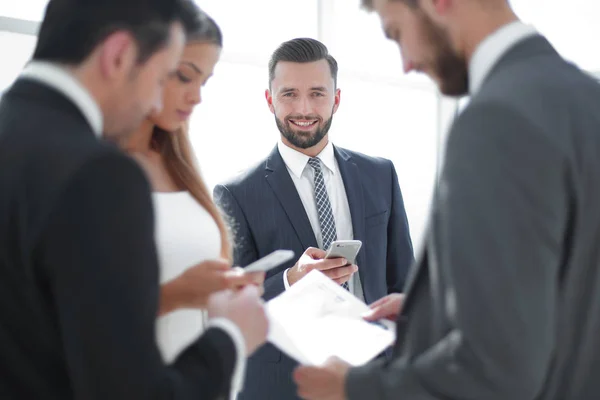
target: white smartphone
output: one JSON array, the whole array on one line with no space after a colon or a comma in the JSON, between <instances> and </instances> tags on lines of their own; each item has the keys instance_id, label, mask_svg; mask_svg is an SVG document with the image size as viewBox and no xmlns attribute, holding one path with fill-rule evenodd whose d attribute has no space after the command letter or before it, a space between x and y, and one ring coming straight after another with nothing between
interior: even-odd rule
<instances>
[{"instance_id":1,"label":"white smartphone","mask_svg":"<svg viewBox=\"0 0 600 400\"><path fill-rule=\"evenodd\" d=\"M277 250L268 255L244 267L244 271L248 272L252 272L261 271L266 272L272 269L293 258L295 253L291 250Z\"/></svg>"},{"instance_id":2,"label":"white smartphone","mask_svg":"<svg viewBox=\"0 0 600 400\"><path fill-rule=\"evenodd\" d=\"M330 247L327 252L325 257L326 259L337 258L345 258L350 264L354 264L356 260L356 257L363 243L359 240L340 240L332 242Z\"/></svg>"}]
</instances>

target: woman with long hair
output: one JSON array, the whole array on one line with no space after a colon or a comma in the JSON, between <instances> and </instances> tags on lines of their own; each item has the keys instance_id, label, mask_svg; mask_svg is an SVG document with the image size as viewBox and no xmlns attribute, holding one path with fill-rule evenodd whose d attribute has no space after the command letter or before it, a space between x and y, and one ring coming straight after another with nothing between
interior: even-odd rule
<instances>
[{"instance_id":1,"label":"woman with long hair","mask_svg":"<svg viewBox=\"0 0 600 400\"><path fill-rule=\"evenodd\" d=\"M197 29L188 39L176 72L165 84L162 110L148 117L123 147L133 157L138 161L146 173L152 186L156 217L156 239L158 254L161 265L161 289L160 312L157 322L157 338L159 347L166 362L173 362L179 353L203 331L206 322L203 310L210 294L220 290L236 288L248 284L261 284L265 274L247 274L231 268L231 245L225 224L196 165L188 134L188 120L193 110L201 101L201 89L210 77L219 58L222 46L222 34L215 21L200 11L200 17L196 22Z\"/></svg>"}]
</instances>

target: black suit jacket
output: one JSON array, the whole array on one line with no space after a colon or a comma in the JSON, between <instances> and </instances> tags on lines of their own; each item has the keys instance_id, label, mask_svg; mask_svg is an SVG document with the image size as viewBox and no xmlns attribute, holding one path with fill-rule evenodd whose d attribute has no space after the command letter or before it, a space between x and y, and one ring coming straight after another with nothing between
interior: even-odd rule
<instances>
[{"instance_id":1,"label":"black suit jacket","mask_svg":"<svg viewBox=\"0 0 600 400\"><path fill-rule=\"evenodd\" d=\"M380 362L351 370L345 387L349 399L381 399L442 400L474 399L572 400L600 398L600 251L600 86L593 79L562 59L543 37L537 35L517 43L502 57L451 128L440 186L435 201L425 249L407 284L406 299L400 319L395 359L389 363Z\"/></svg>"},{"instance_id":2,"label":"black suit jacket","mask_svg":"<svg viewBox=\"0 0 600 400\"><path fill-rule=\"evenodd\" d=\"M406 215L397 176L392 163L388 160L370 157L335 146L334 152L345 187L351 215L354 238L363 241L363 246L356 261L366 302L372 302L392 292L402 292L408 269L414 259ZM318 247L313 231L301 200L277 146L267 159L233 181L215 188L215 200L226 214L232 225L236 241L234 255L236 264L243 266L278 249L290 249L296 251L295 259L269 272L265 282L265 299L271 299L284 291L283 274L308 247ZM268 343L249 359L245 386L240 398L262 400L296 398L295 386L290 375L297 363Z\"/></svg>"},{"instance_id":3,"label":"black suit jacket","mask_svg":"<svg viewBox=\"0 0 600 400\"><path fill-rule=\"evenodd\" d=\"M52 89L30 80L21 79L3 96L0 106L0 396L4 399L212 399L226 396L237 356L231 337L219 329L211 329L185 351L172 366L165 366L158 351L154 335L159 295L158 268L153 235L153 214L149 186L142 172L133 161L112 146L98 140L80 112L67 98Z\"/></svg>"}]
</instances>

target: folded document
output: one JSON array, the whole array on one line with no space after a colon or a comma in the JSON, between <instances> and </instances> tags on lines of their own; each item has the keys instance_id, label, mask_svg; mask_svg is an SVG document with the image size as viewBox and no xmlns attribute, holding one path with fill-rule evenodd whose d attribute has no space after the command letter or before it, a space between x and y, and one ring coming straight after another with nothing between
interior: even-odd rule
<instances>
[{"instance_id":1,"label":"folded document","mask_svg":"<svg viewBox=\"0 0 600 400\"><path fill-rule=\"evenodd\" d=\"M309 365L322 365L329 357L336 356L355 366L362 365L378 355L395 341L395 325L388 321L373 323L364 320L362 316L370 311L369 307L346 290L318 271L313 270L289 289L267 303L266 308L270 323L270 330L268 340L285 353L302 364Z\"/></svg>"}]
</instances>

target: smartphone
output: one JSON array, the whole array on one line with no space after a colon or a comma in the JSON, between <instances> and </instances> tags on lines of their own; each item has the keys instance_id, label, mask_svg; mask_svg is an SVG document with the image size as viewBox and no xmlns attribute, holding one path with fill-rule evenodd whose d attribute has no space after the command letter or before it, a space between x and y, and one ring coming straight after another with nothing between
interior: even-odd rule
<instances>
[{"instance_id":1,"label":"smartphone","mask_svg":"<svg viewBox=\"0 0 600 400\"><path fill-rule=\"evenodd\" d=\"M244 267L245 272L254 272L259 271L266 272L272 269L293 258L295 254L292 250L277 250L268 255Z\"/></svg>"},{"instance_id":2,"label":"smartphone","mask_svg":"<svg viewBox=\"0 0 600 400\"><path fill-rule=\"evenodd\" d=\"M363 243L359 240L340 240L332 242L330 247L327 252L325 257L326 259L337 258L345 258L349 264L354 264L356 260L356 257Z\"/></svg>"}]
</instances>

